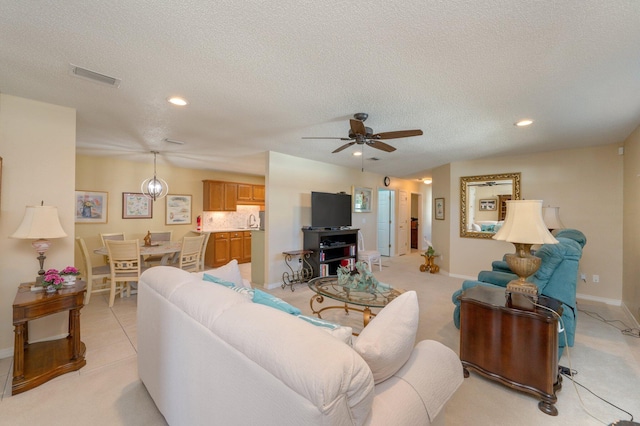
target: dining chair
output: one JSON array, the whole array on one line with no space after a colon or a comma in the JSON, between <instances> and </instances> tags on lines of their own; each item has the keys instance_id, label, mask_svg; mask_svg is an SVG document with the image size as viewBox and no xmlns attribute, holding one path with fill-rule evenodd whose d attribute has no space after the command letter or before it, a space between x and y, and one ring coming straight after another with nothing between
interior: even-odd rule
<instances>
[{"instance_id":1,"label":"dining chair","mask_svg":"<svg viewBox=\"0 0 640 426\"><path fill-rule=\"evenodd\" d=\"M379 270L382 271L381 257L381 253L376 250L365 250L364 239L362 233L359 229L357 233L358 243L358 247L357 258L359 261L363 261L367 263L369 271L372 271L371 267L372 263L378 263Z\"/></svg>"},{"instance_id":2,"label":"dining chair","mask_svg":"<svg viewBox=\"0 0 640 426\"><path fill-rule=\"evenodd\" d=\"M109 308L114 305L116 293L123 297L125 292L130 296L131 292L130 282L138 282L142 271L146 269L141 266L140 249L139 240L125 240L121 241L115 240L106 240L106 243L109 255L111 270L111 287L109 303Z\"/></svg>"},{"instance_id":3,"label":"dining chair","mask_svg":"<svg viewBox=\"0 0 640 426\"><path fill-rule=\"evenodd\" d=\"M199 236L191 237L187 236L183 237L182 248L179 257L179 263L178 267L181 269L193 272L199 271L200 265L200 256L202 249L203 241L205 237L203 234Z\"/></svg>"},{"instance_id":4,"label":"dining chair","mask_svg":"<svg viewBox=\"0 0 640 426\"><path fill-rule=\"evenodd\" d=\"M101 239L102 244L105 248L106 246L106 241L109 240L125 240L125 233L123 232L119 232L117 233L101 233L99 234ZM105 264L109 265L109 258L107 254L104 258Z\"/></svg>"},{"instance_id":5,"label":"dining chair","mask_svg":"<svg viewBox=\"0 0 640 426\"><path fill-rule=\"evenodd\" d=\"M212 233L208 232L203 234L204 238L203 240L202 249L200 254L199 269L200 270L204 271L205 269L205 255L208 243L211 234Z\"/></svg>"},{"instance_id":6,"label":"dining chair","mask_svg":"<svg viewBox=\"0 0 640 426\"><path fill-rule=\"evenodd\" d=\"M172 238L172 231L151 231L149 232L151 239L151 243L166 242L170 242ZM144 259L144 263L147 267L151 266L155 263L160 264L164 255L149 255Z\"/></svg>"},{"instance_id":7,"label":"dining chair","mask_svg":"<svg viewBox=\"0 0 640 426\"><path fill-rule=\"evenodd\" d=\"M104 285L98 288L94 289L93 285L93 281L98 279L102 280L102 284L105 284L105 279L109 279L111 274L110 265L92 266L90 255L85 242L83 238L77 237L76 241L80 249L83 261L83 267L85 272L87 287L84 304L89 304L92 293L100 293L110 291L110 287L104 287Z\"/></svg>"}]
</instances>

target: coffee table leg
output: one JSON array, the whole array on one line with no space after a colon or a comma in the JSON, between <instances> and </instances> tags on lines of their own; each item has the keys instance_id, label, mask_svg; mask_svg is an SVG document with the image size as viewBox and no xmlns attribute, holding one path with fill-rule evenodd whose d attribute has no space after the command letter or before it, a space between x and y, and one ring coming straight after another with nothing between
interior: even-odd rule
<instances>
[{"instance_id":1,"label":"coffee table leg","mask_svg":"<svg viewBox=\"0 0 640 426\"><path fill-rule=\"evenodd\" d=\"M363 322L365 327L367 326L370 321L371 317L371 311L369 307L368 306L364 308L363 315Z\"/></svg>"}]
</instances>

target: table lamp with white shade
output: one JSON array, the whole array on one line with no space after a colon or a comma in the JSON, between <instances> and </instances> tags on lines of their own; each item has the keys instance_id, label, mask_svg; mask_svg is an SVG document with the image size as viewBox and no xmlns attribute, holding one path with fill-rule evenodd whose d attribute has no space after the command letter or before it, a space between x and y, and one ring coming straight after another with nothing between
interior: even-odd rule
<instances>
[{"instance_id":1,"label":"table lamp with white shade","mask_svg":"<svg viewBox=\"0 0 640 426\"><path fill-rule=\"evenodd\" d=\"M564 227L560 219L559 214L559 207L553 207L549 206L547 207L543 207L542 210L543 220L548 230L551 232L558 229L563 229Z\"/></svg>"},{"instance_id":2,"label":"table lamp with white shade","mask_svg":"<svg viewBox=\"0 0 640 426\"><path fill-rule=\"evenodd\" d=\"M519 278L508 283L506 293L521 293L532 296L537 301L538 289L536 285L525 280L537 271L541 263L541 259L531 254L530 249L533 244L557 244L558 242L549 231L542 217L542 200L515 200L507 202L507 212L504 224L492 238L513 243L516 249L515 253L506 255L505 259L509 267Z\"/></svg>"},{"instance_id":3,"label":"table lamp with white shade","mask_svg":"<svg viewBox=\"0 0 640 426\"><path fill-rule=\"evenodd\" d=\"M23 220L19 227L10 238L25 239L33 239L32 245L39 255L37 258L39 260L40 268L36 280L36 284L41 284L45 273L44 267L45 253L50 247L52 243L47 239L58 238L62 238L67 236L61 225L59 220L57 207L40 205L42 206L27 206Z\"/></svg>"}]
</instances>

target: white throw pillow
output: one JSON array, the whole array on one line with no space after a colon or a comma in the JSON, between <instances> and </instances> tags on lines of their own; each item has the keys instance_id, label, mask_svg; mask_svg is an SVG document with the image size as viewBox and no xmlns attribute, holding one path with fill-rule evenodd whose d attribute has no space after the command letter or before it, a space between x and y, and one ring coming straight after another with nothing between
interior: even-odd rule
<instances>
[{"instance_id":1,"label":"white throw pillow","mask_svg":"<svg viewBox=\"0 0 640 426\"><path fill-rule=\"evenodd\" d=\"M372 371L375 383L377 384L387 379L397 372L408 360L414 347L417 330L419 314L417 295L415 291L407 291L395 299L380 311L362 331L355 340L353 347L367 363Z\"/></svg>"},{"instance_id":2,"label":"white throw pillow","mask_svg":"<svg viewBox=\"0 0 640 426\"><path fill-rule=\"evenodd\" d=\"M245 287L239 268L237 260L233 259L228 263L218 268L212 269L203 272L211 276L219 278L219 279L233 283L236 287Z\"/></svg>"}]
</instances>

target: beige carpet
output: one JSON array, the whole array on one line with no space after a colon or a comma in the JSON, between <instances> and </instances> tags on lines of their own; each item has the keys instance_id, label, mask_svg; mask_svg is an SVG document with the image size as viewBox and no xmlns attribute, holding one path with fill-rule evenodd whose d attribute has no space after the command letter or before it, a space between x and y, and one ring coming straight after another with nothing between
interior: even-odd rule
<instances>
[{"instance_id":1,"label":"beige carpet","mask_svg":"<svg viewBox=\"0 0 640 426\"><path fill-rule=\"evenodd\" d=\"M118 299L110 310L105 297L95 296L82 312L82 338L87 347L87 366L77 372L66 374L23 394L11 396L11 358L0 360L0 381L4 386L0 409L0 425L161 425L166 424L137 376L136 357L136 298ZM558 417L551 417L539 411L535 397L515 391L471 373L448 405L445 413L447 425L588 425L607 424L619 419L629 420L629 416L611 407L581 388L580 393L586 406L602 423L590 417L583 409L572 383L565 378L563 388L558 394ZM615 328L580 312L575 346L571 349L572 367L579 372L575 379L602 397L640 418L640 339L624 336ZM438 340L458 352L459 331L453 326L451 294L461 286L461 280L438 274L421 273L418 268L424 259L415 253L411 255L383 259L383 271L374 273L380 281L418 292L421 312L418 339ZM305 285L297 285L294 292L278 288L270 291L298 307L306 314L311 314L309 303L312 293ZM607 319L616 319L631 325L621 308L602 304L579 302L580 309L597 313ZM325 317L357 328L361 327L362 316L354 312L346 316L339 310L332 310ZM242 265L243 276L250 277L250 267ZM565 353L560 363L568 367L569 362Z\"/></svg>"}]
</instances>

